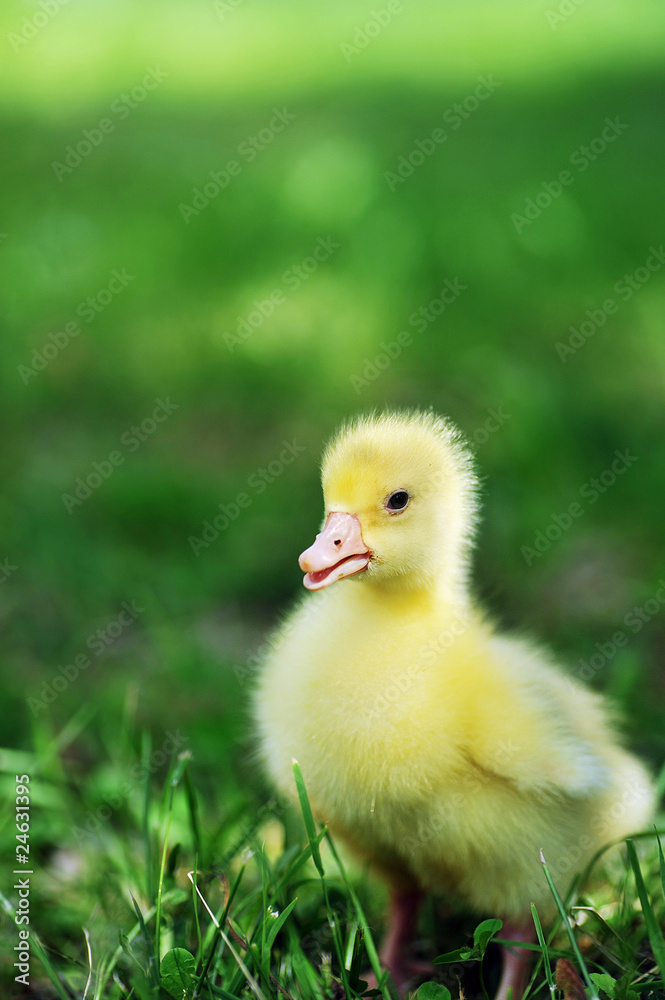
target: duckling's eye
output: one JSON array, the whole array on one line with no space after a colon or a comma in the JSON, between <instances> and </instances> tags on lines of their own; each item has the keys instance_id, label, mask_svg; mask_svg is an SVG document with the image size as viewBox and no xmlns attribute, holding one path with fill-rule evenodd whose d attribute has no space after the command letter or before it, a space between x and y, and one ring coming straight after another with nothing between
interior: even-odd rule
<instances>
[{"instance_id":1,"label":"duckling's eye","mask_svg":"<svg viewBox=\"0 0 665 1000\"><path fill-rule=\"evenodd\" d=\"M385 502L385 508L390 512L399 512L406 508L410 499L409 493L405 490L397 490L392 493Z\"/></svg>"}]
</instances>

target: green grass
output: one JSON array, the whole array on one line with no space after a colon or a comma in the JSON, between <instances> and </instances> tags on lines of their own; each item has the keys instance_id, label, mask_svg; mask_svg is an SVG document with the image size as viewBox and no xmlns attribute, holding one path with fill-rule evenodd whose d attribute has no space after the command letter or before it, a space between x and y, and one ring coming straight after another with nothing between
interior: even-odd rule
<instances>
[{"instance_id":1,"label":"green grass","mask_svg":"<svg viewBox=\"0 0 665 1000\"><path fill-rule=\"evenodd\" d=\"M29 774L34 823L31 832L31 914L34 921L31 987L43 997L134 998L225 998L289 996L304 1000L365 995L361 971L377 964L377 942L381 935L383 899L376 885L355 867L348 871L328 833L315 825L298 766L294 772L302 814L274 800L260 810L245 801L236 809L228 807L235 797L228 788L218 812L205 787L213 775L197 762L195 747L160 752L168 757L154 774L150 761L162 760L151 739L140 739L134 710L129 706L123 725L108 751L106 783L99 782L100 763L92 780L73 780L67 754L92 725L83 711L62 734L49 732L44 721L35 727L39 753L3 751L1 780L7 792L18 768ZM625 848L587 874L564 903L559 895L560 924L539 933L529 997L545 995L557 959L568 958L589 985L592 998L598 988L613 1000L634 1000L631 993L657 998L665 985L657 962L665 913L665 889L656 834L647 830ZM501 921L486 921L476 929L469 915L442 916L438 902L433 900L422 922L422 936L430 959L447 946L438 980L456 996L458 978L467 996L490 992L498 973L496 952L487 948ZM134 768L139 777L124 799L112 797ZM8 920L2 930L6 948L11 945L17 929ZM3 895L2 903L8 915L16 904ZM390 1000L391 986L386 980L380 995ZM5 816L5 833L11 837L11 818ZM451 942L462 946L450 953Z\"/></svg>"}]
</instances>

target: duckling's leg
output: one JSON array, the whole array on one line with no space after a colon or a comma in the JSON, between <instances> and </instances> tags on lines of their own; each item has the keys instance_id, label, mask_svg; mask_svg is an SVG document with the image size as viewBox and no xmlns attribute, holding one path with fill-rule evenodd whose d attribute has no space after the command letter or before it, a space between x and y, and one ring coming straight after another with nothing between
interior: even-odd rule
<instances>
[{"instance_id":1,"label":"duckling's leg","mask_svg":"<svg viewBox=\"0 0 665 1000\"><path fill-rule=\"evenodd\" d=\"M503 966L501 980L494 1000L517 1000L521 1000L528 981L530 952L526 949L515 946L503 946L502 951ZM501 936L507 939L531 943L536 939L533 924L511 924L504 921Z\"/></svg>"},{"instance_id":2,"label":"duckling's leg","mask_svg":"<svg viewBox=\"0 0 665 1000\"><path fill-rule=\"evenodd\" d=\"M396 887L391 890L390 911L388 930L381 949L380 958L382 965L389 970L397 988L399 990L421 970L415 963L407 958L406 951L416 932L419 912L423 901L423 892L417 888Z\"/></svg>"}]
</instances>

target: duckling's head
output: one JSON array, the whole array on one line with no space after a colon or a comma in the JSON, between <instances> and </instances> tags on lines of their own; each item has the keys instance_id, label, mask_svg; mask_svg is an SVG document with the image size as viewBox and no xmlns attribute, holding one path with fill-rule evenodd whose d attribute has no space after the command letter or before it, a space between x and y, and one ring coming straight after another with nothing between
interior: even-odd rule
<instances>
[{"instance_id":1,"label":"duckling's head","mask_svg":"<svg viewBox=\"0 0 665 1000\"><path fill-rule=\"evenodd\" d=\"M477 482L469 455L458 432L449 422L430 413L406 413L362 417L343 427L325 451L321 470L326 514L323 527L313 544L300 556L300 565L305 573L304 585L314 591L351 575L369 583L422 589L438 583L453 590L466 585L468 555L475 523Z\"/></svg>"}]
</instances>

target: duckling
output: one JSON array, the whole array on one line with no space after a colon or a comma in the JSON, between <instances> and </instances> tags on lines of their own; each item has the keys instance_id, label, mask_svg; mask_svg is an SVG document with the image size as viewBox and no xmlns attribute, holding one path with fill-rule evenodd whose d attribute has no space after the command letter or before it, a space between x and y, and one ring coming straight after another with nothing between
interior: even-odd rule
<instances>
[{"instance_id":1,"label":"duckling","mask_svg":"<svg viewBox=\"0 0 665 1000\"><path fill-rule=\"evenodd\" d=\"M540 849L562 890L602 845L646 825L654 805L653 783L644 766L622 748L602 699L565 674L549 654L528 640L501 633L470 594L470 558L477 517L477 481L471 456L455 426L427 411L363 416L343 427L324 453L322 470L325 511L321 532L299 558L308 595L284 623L265 662L255 697L255 713L263 762L272 781L284 794L293 794L292 760L299 760L315 815L389 883L392 908L380 960L402 990L413 975L407 952L424 892L439 891L480 915L501 917L505 939L532 941L531 901L546 919L553 909L540 858ZM528 972L526 949L505 950L497 1000L520 999Z\"/></svg>"}]
</instances>

